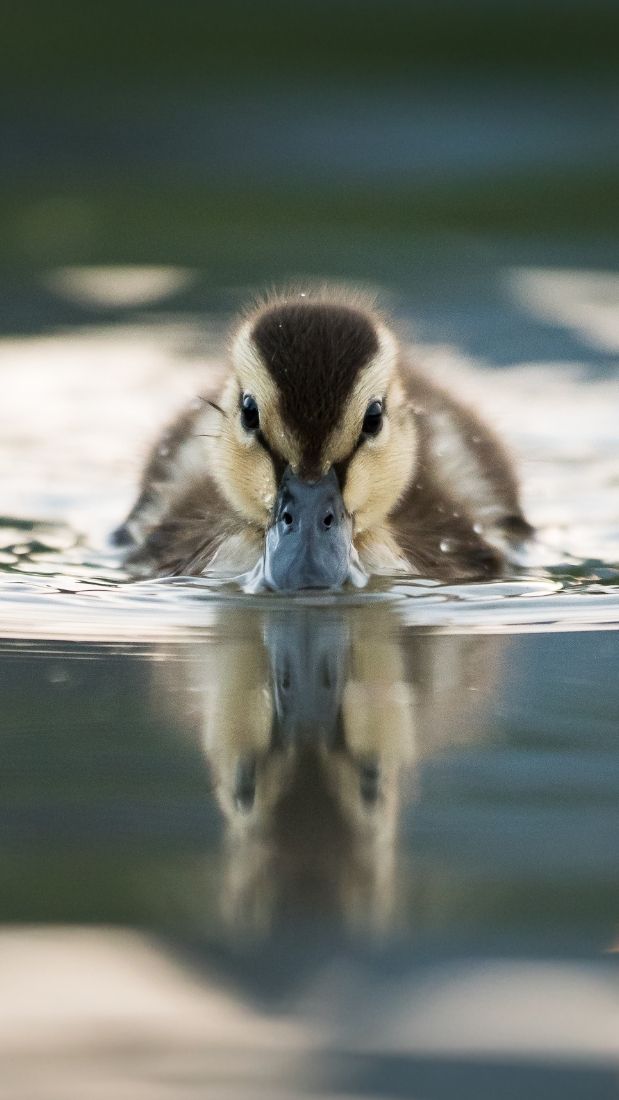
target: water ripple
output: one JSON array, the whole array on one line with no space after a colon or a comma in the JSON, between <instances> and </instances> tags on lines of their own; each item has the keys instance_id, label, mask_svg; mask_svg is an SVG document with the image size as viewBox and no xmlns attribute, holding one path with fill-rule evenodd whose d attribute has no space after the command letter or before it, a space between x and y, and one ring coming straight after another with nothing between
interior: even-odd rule
<instances>
[{"instance_id":1,"label":"water ripple","mask_svg":"<svg viewBox=\"0 0 619 1100\"><path fill-rule=\"evenodd\" d=\"M164 634L195 639L196 631L207 631L225 606L249 607L272 612L310 606L353 608L380 602L391 605L395 616L405 627L452 633L469 632L484 633L619 627L619 569L596 562L581 562L495 581L440 584L431 578L376 577L363 592L244 595L234 584L207 577L177 577L131 582L113 554L91 550L67 525L8 520L0 524L0 598L3 608L0 636L17 638L66 637L106 639L154 639Z\"/></svg>"}]
</instances>

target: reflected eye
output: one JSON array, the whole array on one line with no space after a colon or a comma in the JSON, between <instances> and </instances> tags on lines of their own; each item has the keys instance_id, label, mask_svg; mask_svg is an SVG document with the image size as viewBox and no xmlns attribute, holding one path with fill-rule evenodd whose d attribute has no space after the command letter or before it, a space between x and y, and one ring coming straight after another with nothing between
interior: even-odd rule
<instances>
[{"instance_id":1,"label":"reflected eye","mask_svg":"<svg viewBox=\"0 0 619 1100\"><path fill-rule=\"evenodd\" d=\"M258 430L260 422L258 406L254 397L249 394L243 394L241 402L241 422L243 427L247 432Z\"/></svg>"},{"instance_id":2,"label":"reflected eye","mask_svg":"<svg viewBox=\"0 0 619 1100\"><path fill-rule=\"evenodd\" d=\"M374 400L368 407L363 422L362 431L363 435L374 436L378 434L382 426L383 414L383 403L379 400Z\"/></svg>"}]
</instances>

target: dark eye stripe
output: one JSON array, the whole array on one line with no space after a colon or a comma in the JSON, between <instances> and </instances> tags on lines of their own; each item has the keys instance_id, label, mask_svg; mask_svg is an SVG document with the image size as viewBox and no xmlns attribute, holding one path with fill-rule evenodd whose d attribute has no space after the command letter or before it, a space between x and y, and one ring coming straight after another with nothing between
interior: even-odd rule
<instances>
[{"instance_id":1,"label":"dark eye stripe","mask_svg":"<svg viewBox=\"0 0 619 1100\"><path fill-rule=\"evenodd\" d=\"M279 484L287 467L287 463L270 445L261 431L258 430L255 437L257 441L269 455L273 465L277 483Z\"/></svg>"},{"instance_id":2,"label":"dark eye stripe","mask_svg":"<svg viewBox=\"0 0 619 1100\"><path fill-rule=\"evenodd\" d=\"M245 431L253 434L256 441L265 451L269 456L272 462L276 479L279 484L287 466L286 461L273 449L260 429L260 419L258 406L254 397L250 394L245 393L240 396L241 423Z\"/></svg>"},{"instance_id":3,"label":"dark eye stripe","mask_svg":"<svg viewBox=\"0 0 619 1100\"><path fill-rule=\"evenodd\" d=\"M353 455L351 455L340 462L334 464L334 468L338 479L341 494L343 495L345 490L348 471Z\"/></svg>"}]
</instances>

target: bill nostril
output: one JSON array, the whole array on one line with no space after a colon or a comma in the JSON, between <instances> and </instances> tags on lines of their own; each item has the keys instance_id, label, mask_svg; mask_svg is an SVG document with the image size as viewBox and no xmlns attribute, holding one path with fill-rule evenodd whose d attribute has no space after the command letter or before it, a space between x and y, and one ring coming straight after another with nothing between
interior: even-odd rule
<instances>
[{"instance_id":1,"label":"bill nostril","mask_svg":"<svg viewBox=\"0 0 619 1100\"><path fill-rule=\"evenodd\" d=\"M326 516L325 516L323 520L323 524L326 528L330 528L334 520L334 516L332 512L328 512Z\"/></svg>"},{"instance_id":2,"label":"bill nostril","mask_svg":"<svg viewBox=\"0 0 619 1100\"><path fill-rule=\"evenodd\" d=\"M293 523L293 518L289 511L287 510L282 513L282 519L285 525L288 527Z\"/></svg>"}]
</instances>

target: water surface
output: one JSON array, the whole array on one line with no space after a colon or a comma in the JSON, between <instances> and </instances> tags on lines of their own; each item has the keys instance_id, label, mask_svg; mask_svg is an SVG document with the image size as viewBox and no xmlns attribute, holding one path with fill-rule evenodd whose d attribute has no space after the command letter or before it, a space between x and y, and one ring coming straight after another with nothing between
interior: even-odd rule
<instances>
[{"instance_id":1,"label":"water surface","mask_svg":"<svg viewBox=\"0 0 619 1100\"><path fill-rule=\"evenodd\" d=\"M612 1096L615 1088L617 991L611 962L619 926L619 680L619 535L615 281L589 272L567 274L514 262L503 270L501 315L515 347L532 348L540 312L566 359L493 361L464 351L472 323L463 307L458 340L439 344L437 304L398 310L405 333L413 320L425 335L415 354L429 370L483 408L511 444L522 473L525 508L539 531L535 546L507 578L490 583L438 585L432 578L382 578L362 592L297 597L255 596L205 578L131 582L105 540L131 499L141 457L161 422L220 368L223 336L236 291L199 313L186 297L201 275L187 270L46 274L48 293L99 302L96 320L0 338L0 368L6 389L0 413L0 455L12 474L3 487L0 533L0 670L3 748L0 868L0 952L22 960L22 974L50 973L37 1023L13 1010L12 1050L23 1080L49 1049L45 996L75 970L54 1048L70 1090L93 1073L84 1050L116 1089L118 1072L180 1083L188 1096L217 1080L233 1095L410 1096ZM110 994L110 1009L90 997L85 973ZM106 320L101 294L125 296ZM117 1014L125 996L133 1005L130 1026ZM480 326L491 303L477 286Z\"/></svg>"}]
</instances>

